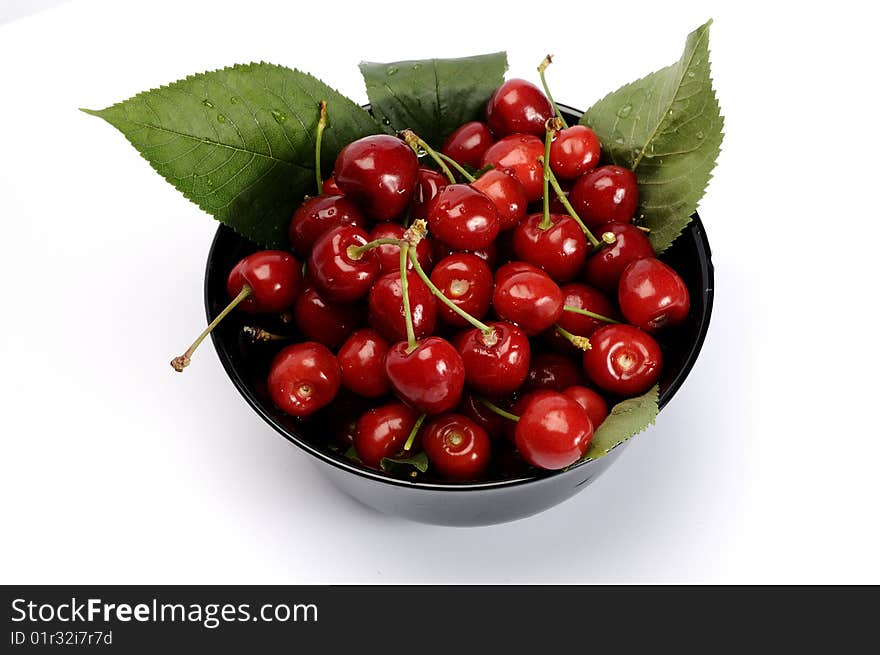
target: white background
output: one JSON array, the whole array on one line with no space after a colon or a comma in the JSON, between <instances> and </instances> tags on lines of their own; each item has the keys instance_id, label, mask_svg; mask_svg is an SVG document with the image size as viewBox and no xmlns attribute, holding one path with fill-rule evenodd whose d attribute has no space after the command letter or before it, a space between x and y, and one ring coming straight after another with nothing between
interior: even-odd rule
<instances>
[{"instance_id":1,"label":"white background","mask_svg":"<svg viewBox=\"0 0 880 655\"><path fill-rule=\"evenodd\" d=\"M0 583L728 582L880 582L878 520L878 250L876 20L860 1L793 5L630 2L540 4L481 2L414 3L170 2L129 3L76 0L0 25L0 217L2 226L0 352ZM167 365L203 324L202 274L215 223L155 174L115 129L76 108L98 108L187 74L239 62L267 60L308 70L359 101L367 100L356 63L508 50L512 75L530 77L547 50L557 55L549 76L556 98L582 108L619 85L678 59L686 34L711 16L714 78L727 123L724 151L701 209L712 244L717 277L715 313L706 346L689 380L653 429L638 438L606 475L574 499L532 519L483 529L451 529L409 523L369 511L325 483L308 459L257 418L229 383L209 345L182 376ZM0 19L11 20L26 3L15 2Z\"/></svg>"}]
</instances>

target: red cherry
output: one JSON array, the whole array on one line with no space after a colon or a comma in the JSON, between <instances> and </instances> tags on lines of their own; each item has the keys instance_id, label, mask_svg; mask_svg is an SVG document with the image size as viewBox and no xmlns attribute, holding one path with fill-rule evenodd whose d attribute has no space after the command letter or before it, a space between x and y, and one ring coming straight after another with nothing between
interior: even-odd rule
<instances>
[{"instance_id":1,"label":"red cherry","mask_svg":"<svg viewBox=\"0 0 880 655\"><path fill-rule=\"evenodd\" d=\"M392 244L384 244L373 249L379 262L380 273L385 274L400 270L400 247ZM369 235L369 240L374 241L382 238L403 239L405 229L399 224L388 222L384 222L376 225ZM424 270L430 271L432 267L433 249L431 240L426 238L421 240L416 248L417 259ZM412 269L412 263L407 259L407 268Z\"/></svg>"},{"instance_id":2,"label":"red cherry","mask_svg":"<svg viewBox=\"0 0 880 655\"><path fill-rule=\"evenodd\" d=\"M327 195L343 195L341 190L336 183L335 177L331 175L331 176L326 179L322 181L322 194Z\"/></svg>"},{"instance_id":3,"label":"red cherry","mask_svg":"<svg viewBox=\"0 0 880 655\"><path fill-rule=\"evenodd\" d=\"M499 230L503 231L514 228L525 216L528 202L524 188L517 178L502 171L493 169L485 173L470 184L489 198L495 206L498 213L499 223Z\"/></svg>"},{"instance_id":4,"label":"red cherry","mask_svg":"<svg viewBox=\"0 0 880 655\"><path fill-rule=\"evenodd\" d=\"M443 294L457 306L475 318L479 319L485 316L489 309L492 297L493 283L492 273L488 265L481 259L475 255L464 253L457 253L446 257L438 263L431 273L430 278ZM439 318L448 325L462 327L470 324L443 303L438 303Z\"/></svg>"},{"instance_id":5,"label":"red cherry","mask_svg":"<svg viewBox=\"0 0 880 655\"><path fill-rule=\"evenodd\" d=\"M302 287L302 266L294 256L285 252L273 250L266 250L256 252L243 258L231 270L227 278L227 292L231 299L239 295L246 284L251 290L251 294L237 305L241 310L250 313L273 313L283 311L291 307L299 295Z\"/></svg>"},{"instance_id":6,"label":"red cherry","mask_svg":"<svg viewBox=\"0 0 880 655\"><path fill-rule=\"evenodd\" d=\"M587 285L576 283L571 283L560 287L564 297L564 305L589 311L610 318L614 317L615 311L610 301L599 291ZM578 336L589 337L598 329L609 323L585 315L565 310L557 323L564 329ZM563 353L570 353L576 350L574 346L569 341L554 330L548 333L553 344Z\"/></svg>"},{"instance_id":7,"label":"red cherry","mask_svg":"<svg viewBox=\"0 0 880 655\"><path fill-rule=\"evenodd\" d=\"M368 323L390 342L406 339L406 326L403 308L400 271L382 275L373 285L368 296ZM437 303L436 298L424 282L413 271L407 271L408 295L415 334L417 338L429 335L434 331L437 315Z\"/></svg>"},{"instance_id":8,"label":"red cherry","mask_svg":"<svg viewBox=\"0 0 880 655\"><path fill-rule=\"evenodd\" d=\"M690 308L690 301L688 289L681 277L670 267L656 258L646 258L630 263L624 271L619 282L619 302L622 314L628 322L644 330L652 332L664 327L678 325L686 319Z\"/></svg>"},{"instance_id":9,"label":"red cherry","mask_svg":"<svg viewBox=\"0 0 880 655\"><path fill-rule=\"evenodd\" d=\"M512 79L505 82L494 92L487 105L486 111L487 121L492 131L499 136L505 136L516 133L525 133L543 137L545 130L545 123L553 114L553 109L548 99L538 87L524 79Z\"/></svg>"},{"instance_id":10,"label":"red cherry","mask_svg":"<svg viewBox=\"0 0 880 655\"><path fill-rule=\"evenodd\" d=\"M381 461L384 457L393 457L401 451L418 418L418 413L400 402L394 402L369 410L358 419L354 440L354 447L362 463L371 468L379 469Z\"/></svg>"},{"instance_id":11,"label":"red cherry","mask_svg":"<svg viewBox=\"0 0 880 655\"><path fill-rule=\"evenodd\" d=\"M366 295L379 272L379 264L376 254L371 250L365 251L355 258L352 254L351 250L367 243L370 237L364 230L351 226L343 226L329 231L315 242L309 259L308 272L310 278L321 295L333 302L348 302L356 300Z\"/></svg>"},{"instance_id":12,"label":"red cherry","mask_svg":"<svg viewBox=\"0 0 880 655\"><path fill-rule=\"evenodd\" d=\"M458 414L445 414L432 421L426 428L422 437L422 446L434 471L442 477L459 480L469 480L478 478L487 468L490 462L491 450L489 437L484 429L466 417Z\"/></svg>"},{"instance_id":13,"label":"red cherry","mask_svg":"<svg viewBox=\"0 0 880 655\"><path fill-rule=\"evenodd\" d=\"M587 259L584 269L584 277L591 285L609 293L617 293L619 279L625 269L631 262L648 257L654 257L654 250L647 236L634 225L619 223L609 223L600 227L596 234L598 236L607 232L613 233L616 239L613 244L602 246L597 252Z\"/></svg>"},{"instance_id":14,"label":"red cherry","mask_svg":"<svg viewBox=\"0 0 880 655\"><path fill-rule=\"evenodd\" d=\"M384 361L389 345L375 330L365 328L352 333L339 350L338 357L342 378L342 386L363 397L374 398L385 395L389 390L389 384L384 367Z\"/></svg>"},{"instance_id":15,"label":"red cherry","mask_svg":"<svg viewBox=\"0 0 880 655\"><path fill-rule=\"evenodd\" d=\"M506 427L511 421L499 415L491 410L472 393L465 389L460 403L457 409L457 412L467 417L484 429L491 438L498 438L504 436Z\"/></svg>"},{"instance_id":16,"label":"red cherry","mask_svg":"<svg viewBox=\"0 0 880 655\"><path fill-rule=\"evenodd\" d=\"M607 392L622 396L635 396L648 390L658 380L662 366L662 355L659 345L648 333L629 325L608 325L596 331L591 338L591 349L583 352L583 367L587 375L594 384Z\"/></svg>"},{"instance_id":17,"label":"red cherry","mask_svg":"<svg viewBox=\"0 0 880 655\"><path fill-rule=\"evenodd\" d=\"M550 164L553 171L558 178L567 180L576 178L594 169L599 161L600 151L600 142L594 131L584 125L575 125L559 131L551 144L550 151Z\"/></svg>"},{"instance_id":18,"label":"red cherry","mask_svg":"<svg viewBox=\"0 0 880 655\"><path fill-rule=\"evenodd\" d=\"M561 201L557 193L551 190L551 195L549 203L549 209L552 214L568 214L567 208L566 208ZM563 180L558 180L561 188L563 191L566 198L568 198L570 194L571 183Z\"/></svg>"},{"instance_id":19,"label":"red cherry","mask_svg":"<svg viewBox=\"0 0 880 655\"><path fill-rule=\"evenodd\" d=\"M530 272L543 273L543 271L535 265L520 261L511 261L498 268L495 272L495 282L496 286L514 274L522 272Z\"/></svg>"},{"instance_id":20,"label":"red cherry","mask_svg":"<svg viewBox=\"0 0 880 655\"><path fill-rule=\"evenodd\" d=\"M552 353L543 352L537 354L532 358L525 383L522 388L526 391L551 390L560 392L569 387L582 384L583 380L578 366L567 357Z\"/></svg>"},{"instance_id":21,"label":"red cherry","mask_svg":"<svg viewBox=\"0 0 880 655\"><path fill-rule=\"evenodd\" d=\"M454 341L464 364L466 382L470 387L478 392L494 397L509 395L518 389L524 382L529 371L530 355L530 345L526 334L515 325L503 322L492 322L487 325L493 329L492 335L484 335L480 329L472 328L461 335Z\"/></svg>"},{"instance_id":22,"label":"red cherry","mask_svg":"<svg viewBox=\"0 0 880 655\"><path fill-rule=\"evenodd\" d=\"M306 416L329 404L337 394L341 383L341 374L336 357L322 344L314 342L304 342L285 347L276 356L271 365L268 377L268 392L275 405L289 415L300 417Z\"/></svg>"},{"instance_id":23,"label":"red cherry","mask_svg":"<svg viewBox=\"0 0 880 655\"><path fill-rule=\"evenodd\" d=\"M564 468L578 461L587 450L593 434L593 426L585 410L574 400L558 392L542 391L532 395L521 414L515 429L515 440L517 448L524 459L534 466L545 469L556 470Z\"/></svg>"},{"instance_id":24,"label":"red cherry","mask_svg":"<svg viewBox=\"0 0 880 655\"><path fill-rule=\"evenodd\" d=\"M413 199L411 212L413 219L427 219L427 208L431 201L438 195L439 191L449 185L449 181L447 177L436 171L424 167L420 167L418 173L418 178L416 190Z\"/></svg>"},{"instance_id":25,"label":"red cherry","mask_svg":"<svg viewBox=\"0 0 880 655\"><path fill-rule=\"evenodd\" d=\"M331 303L321 296L313 286L307 285L297 300L294 306L294 321L299 331L306 339L319 342L328 347L334 349L340 346L362 320L362 313L358 305L343 303Z\"/></svg>"},{"instance_id":26,"label":"red cherry","mask_svg":"<svg viewBox=\"0 0 880 655\"><path fill-rule=\"evenodd\" d=\"M600 167L580 177L574 184L569 195L569 199L573 207L584 222L591 231L608 222L629 223L637 211L639 196L636 176L630 169L609 165Z\"/></svg>"},{"instance_id":27,"label":"red cherry","mask_svg":"<svg viewBox=\"0 0 880 655\"><path fill-rule=\"evenodd\" d=\"M321 195L306 199L294 213L289 229L289 236L291 244L294 250L302 255L307 256L317 239L331 229L345 225L351 225L367 230L367 222L360 210L352 201L340 195Z\"/></svg>"},{"instance_id":28,"label":"red cherry","mask_svg":"<svg viewBox=\"0 0 880 655\"><path fill-rule=\"evenodd\" d=\"M514 253L518 259L535 265L542 269L555 281L567 281L575 277L582 269L590 247L580 226L567 214L550 214L551 225L545 229L541 226L544 214L537 213L529 216L514 229L513 243Z\"/></svg>"},{"instance_id":29,"label":"red cherry","mask_svg":"<svg viewBox=\"0 0 880 655\"><path fill-rule=\"evenodd\" d=\"M598 428L609 414L607 403L603 397L595 391L587 387L581 386L573 386L564 390L564 394L575 400L586 412L590 418L591 422L595 429L599 429Z\"/></svg>"},{"instance_id":30,"label":"red cherry","mask_svg":"<svg viewBox=\"0 0 880 655\"><path fill-rule=\"evenodd\" d=\"M515 134L503 138L491 146L484 155L481 164L481 168L490 165L496 169L510 174L517 178L524 188L528 202L534 202L543 196L543 165L537 160L544 155L544 143L536 137L529 134Z\"/></svg>"},{"instance_id":31,"label":"red cherry","mask_svg":"<svg viewBox=\"0 0 880 655\"><path fill-rule=\"evenodd\" d=\"M441 189L436 197L432 200L427 209L427 220L430 234L451 248L461 250L472 250L486 247L493 242L499 231L499 221L497 211L493 202L478 190L467 184L453 184Z\"/></svg>"},{"instance_id":32,"label":"red cherry","mask_svg":"<svg viewBox=\"0 0 880 655\"><path fill-rule=\"evenodd\" d=\"M493 303L496 312L500 318L519 325L527 335L535 335L551 327L559 318L563 310L563 295L556 283L543 272L523 271L506 277L497 283L493 295Z\"/></svg>"},{"instance_id":33,"label":"red cherry","mask_svg":"<svg viewBox=\"0 0 880 655\"><path fill-rule=\"evenodd\" d=\"M464 366L458 351L447 341L439 337L429 337L417 342L415 349L410 352L407 342L403 341L392 345L386 356L385 369L393 389L399 398L420 412L431 415L439 414L454 408L459 402L464 384Z\"/></svg>"},{"instance_id":34,"label":"red cherry","mask_svg":"<svg viewBox=\"0 0 880 655\"><path fill-rule=\"evenodd\" d=\"M453 254L470 254L475 256L483 261L492 269L496 263L498 255L495 243L491 243L487 247L478 249L461 251L452 249L437 240L432 240L432 253L434 261L439 261Z\"/></svg>"},{"instance_id":35,"label":"red cherry","mask_svg":"<svg viewBox=\"0 0 880 655\"><path fill-rule=\"evenodd\" d=\"M357 140L346 146L337 157L333 175L338 186L344 194L362 206L373 219L385 221L393 219L403 214L416 188L418 173L418 160L413 150L400 139L387 135L371 135Z\"/></svg>"},{"instance_id":36,"label":"red cherry","mask_svg":"<svg viewBox=\"0 0 880 655\"><path fill-rule=\"evenodd\" d=\"M472 121L463 124L448 136L440 151L460 164L476 169L480 168L482 156L494 141L488 126L484 122Z\"/></svg>"}]
</instances>

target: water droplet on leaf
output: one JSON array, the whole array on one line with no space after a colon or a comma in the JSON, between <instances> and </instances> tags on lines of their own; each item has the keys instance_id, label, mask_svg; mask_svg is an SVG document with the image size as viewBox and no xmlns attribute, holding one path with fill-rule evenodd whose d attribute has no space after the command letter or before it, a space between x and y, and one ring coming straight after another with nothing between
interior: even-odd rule
<instances>
[{"instance_id":1,"label":"water droplet on leaf","mask_svg":"<svg viewBox=\"0 0 880 655\"><path fill-rule=\"evenodd\" d=\"M226 121L226 117L222 114L218 114L217 117L217 121L221 123L225 123Z\"/></svg>"},{"instance_id":2,"label":"water droplet on leaf","mask_svg":"<svg viewBox=\"0 0 880 655\"><path fill-rule=\"evenodd\" d=\"M630 115L632 109L632 105L628 103L624 105L617 110L616 115L620 118L625 118Z\"/></svg>"},{"instance_id":3,"label":"water droplet on leaf","mask_svg":"<svg viewBox=\"0 0 880 655\"><path fill-rule=\"evenodd\" d=\"M278 110L273 109L270 112L275 121L280 124L285 122L287 119L286 114Z\"/></svg>"},{"instance_id":4,"label":"water droplet on leaf","mask_svg":"<svg viewBox=\"0 0 880 655\"><path fill-rule=\"evenodd\" d=\"M203 105L208 108L213 108L214 104L207 99L204 99L202 102Z\"/></svg>"},{"instance_id":5,"label":"water droplet on leaf","mask_svg":"<svg viewBox=\"0 0 880 655\"><path fill-rule=\"evenodd\" d=\"M231 104L235 104L238 102L238 98L236 96L232 96L231 98L230 96L230 102Z\"/></svg>"},{"instance_id":6,"label":"water droplet on leaf","mask_svg":"<svg viewBox=\"0 0 880 655\"><path fill-rule=\"evenodd\" d=\"M389 66L386 70L386 74L390 76L396 74L398 71L398 67L394 66Z\"/></svg>"}]
</instances>

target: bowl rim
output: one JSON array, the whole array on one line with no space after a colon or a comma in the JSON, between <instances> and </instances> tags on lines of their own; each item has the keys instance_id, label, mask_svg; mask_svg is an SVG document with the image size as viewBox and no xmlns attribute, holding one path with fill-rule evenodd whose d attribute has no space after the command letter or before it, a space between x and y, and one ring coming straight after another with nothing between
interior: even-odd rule
<instances>
[{"instance_id":1,"label":"bowl rim","mask_svg":"<svg viewBox=\"0 0 880 655\"><path fill-rule=\"evenodd\" d=\"M454 491L461 492L507 488L526 484L545 482L560 475L591 465L602 458L585 459L564 469L537 473L533 475L481 482L447 483L415 481L397 478L369 469L347 459L343 454L323 450L312 444L306 439L288 430L264 410L261 403L238 370L234 367L229 350L214 331L211 335L213 346L224 369L238 391L257 414L285 439L326 464L369 480L409 489ZM706 304L698 330L697 337L687 352L682 368L660 395L658 408L663 409L681 387L695 365L707 334L714 302L714 268L709 244L704 227L698 213L694 212L685 231L690 231L696 239L702 275L706 282L705 294ZM228 228L221 224L216 231L207 257L204 285L204 297L207 320L212 320L210 301L211 291L209 281L215 250ZM559 102L561 110L578 118L584 113ZM605 455L628 444L628 439L611 448Z\"/></svg>"}]
</instances>

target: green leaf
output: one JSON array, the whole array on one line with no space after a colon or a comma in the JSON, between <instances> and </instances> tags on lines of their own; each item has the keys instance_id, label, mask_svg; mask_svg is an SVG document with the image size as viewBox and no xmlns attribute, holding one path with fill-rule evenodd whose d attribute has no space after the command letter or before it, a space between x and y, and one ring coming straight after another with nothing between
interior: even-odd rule
<instances>
[{"instance_id":1,"label":"green leaf","mask_svg":"<svg viewBox=\"0 0 880 655\"><path fill-rule=\"evenodd\" d=\"M585 455L585 459L595 459L603 456L614 447L641 432L654 423L658 412L659 388L656 384L647 392L641 396L624 400L613 407L609 415L594 433L589 449Z\"/></svg>"},{"instance_id":2,"label":"green leaf","mask_svg":"<svg viewBox=\"0 0 880 655\"><path fill-rule=\"evenodd\" d=\"M409 467L413 467L424 474L427 471L429 464L428 458L424 451L422 451L410 457L396 458L385 457L381 459L380 466L384 472L405 472L409 470Z\"/></svg>"},{"instance_id":3,"label":"green leaf","mask_svg":"<svg viewBox=\"0 0 880 655\"><path fill-rule=\"evenodd\" d=\"M291 214L306 193L315 193L315 132L321 99L328 101L328 126L323 135L322 168L329 169L339 151L349 142L366 135L381 132L381 127L365 110L310 75L281 66L261 63L235 66L191 76L171 84L139 94L103 110L83 110L104 119L121 131L152 167L194 203L246 237L263 246L280 247L286 244L286 233Z\"/></svg>"},{"instance_id":4,"label":"green leaf","mask_svg":"<svg viewBox=\"0 0 880 655\"><path fill-rule=\"evenodd\" d=\"M658 254L666 249L686 226L704 193L719 153L723 134L723 120L712 85L708 48L710 20L688 36L682 57L678 62L619 89L598 102L585 113L580 122L591 127L599 136L605 156L613 163L633 169L638 177L641 215L636 222L651 229L650 238Z\"/></svg>"},{"instance_id":5,"label":"green leaf","mask_svg":"<svg viewBox=\"0 0 880 655\"><path fill-rule=\"evenodd\" d=\"M387 126L391 132L411 129L431 145L439 147L447 136L463 123L481 118L486 104L494 90L503 83L507 62L506 52L454 59L434 59L385 63L361 62L360 67L365 83L373 114Z\"/></svg>"},{"instance_id":6,"label":"green leaf","mask_svg":"<svg viewBox=\"0 0 880 655\"><path fill-rule=\"evenodd\" d=\"M362 463L354 447L350 446L344 454L346 458L357 463Z\"/></svg>"}]
</instances>

